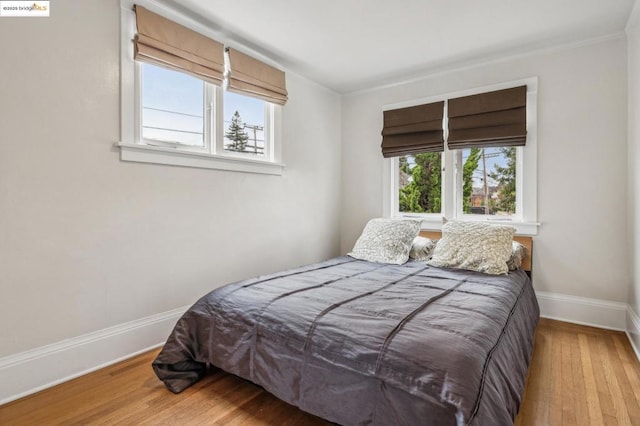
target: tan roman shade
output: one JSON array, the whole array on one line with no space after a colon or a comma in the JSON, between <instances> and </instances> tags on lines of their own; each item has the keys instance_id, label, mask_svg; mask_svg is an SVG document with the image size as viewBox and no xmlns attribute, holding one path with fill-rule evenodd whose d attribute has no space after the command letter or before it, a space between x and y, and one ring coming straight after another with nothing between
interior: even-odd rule
<instances>
[{"instance_id":1,"label":"tan roman shade","mask_svg":"<svg viewBox=\"0 0 640 426\"><path fill-rule=\"evenodd\" d=\"M260 61L255 59L236 50L228 48L229 62L228 88L230 91L262 99L266 101L281 105L284 105L288 99L285 80L285 73Z\"/></svg>"},{"instance_id":2,"label":"tan roman shade","mask_svg":"<svg viewBox=\"0 0 640 426\"><path fill-rule=\"evenodd\" d=\"M218 85L222 83L224 71L224 48L222 44L152 12L136 4L134 8L136 13L137 33L134 40L135 54L134 59L179 71L192 75L198 78Z\"/></svg>"},{"instance_id":3,"label":"tan roman shade","mask_svg":"<svg viewBox=\"0 0 640 426\"><path fill-rule=\"evenodd\" d=\"M522 86L513 88L452 99L448 101L449 133L447 143L449 149L458 149L474 147L525 146L526 140L526 100L527 86Z\"/></svg>"},{"instance_id":4,"label":"tan roman shade","mask_svg":"<svg viewBox=\"0 0 640 426\"><path fill-rule=\"evenodd\" d=\"M444 108L444 101L433 103L386 111L383 112L384 126L382 132L382 153L384 157L391 157L424 152L440 152L444 150L443 128L442 124Z\"/></svg>"}]
</instances>

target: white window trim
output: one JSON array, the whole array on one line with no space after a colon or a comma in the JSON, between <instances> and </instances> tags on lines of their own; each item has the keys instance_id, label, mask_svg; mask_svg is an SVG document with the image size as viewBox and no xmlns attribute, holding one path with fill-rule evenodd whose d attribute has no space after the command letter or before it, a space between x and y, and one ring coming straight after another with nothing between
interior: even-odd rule
<instances>
[{"instance_id":1,"label":"white window trim","mask_svg":"<svg viewBox=\"0 0 640 426\"><path fill-rule=\"evenodd\" d=\"M148 163L169 165L244 172L277 175L282 175L284 171L284 165L282 164L250 159L242 159L230 156L221 156L200 152L181 150L176 149L137 144L132 144L120 142L118 145L120 149L122 161L126 161Z\"/></svg>"},{"instance_id":2,"label":"white window trim","mask_svg":"<svg viewBox=\"0 0 640 426\"><path fill-rule=\"evenodd\" d=\"M515 215L509 219L495 219L485 216L461 215L461 208L455 204L459 190L454 187L457 183L456 176L454 152L445 148L443 155L443 179L442 214L402 213L398 211L397 182L396 172L398 165L398 158L394 157L383 159L383 215L387 217L401 217L422 218L422 229L441 230L444 217L514 226L518 235L537 235L539 224L537 220L537 99L538 77L523 79L450 93L398 103L383 106L383 111L442 101L454 98L527 85L527 146L517 148L516 153L517 168L521 171L516 178L516 194L522 196ZM444 128L447 129L446 123L447 115L445 110Z\"/></svg>"},{"instance_id":3,"label":"white window trim","mask_svg":"<svg viewBox=\"0 0 640 426\"><path fill-rule=\"evenodd\" d=\"M281 161L281 148L282 106L268 103L265 113L265 139L269 141L265 147L265 158L247 157L240 153L214 154L222 151L223 141L223 129L217 124L222 122L222 108L213 108L215 116L207 120L205 132L214 136L210 143L205 136L205 148L191 148L180 146L156 146L144 143L140 136L141 109L138 82L139 66L133 59L134 54L132 40L135 33L135 13L132 5L138 4L165 16L170 16L173 21L220 41L226 41L202 24L160 3L147 0L121 0L120 59L121 96L120 101L121 121L120 142L115 144L120 150L120 160L127 161L232 171L276 175L284 174L285 166ZM213 99L217 107L222 104L222 88L215 87L209 97ZM208 146L209 143L216 144L216 147ZM211 114L206 109L204 114Z\"/></svg>"}]
</instances>

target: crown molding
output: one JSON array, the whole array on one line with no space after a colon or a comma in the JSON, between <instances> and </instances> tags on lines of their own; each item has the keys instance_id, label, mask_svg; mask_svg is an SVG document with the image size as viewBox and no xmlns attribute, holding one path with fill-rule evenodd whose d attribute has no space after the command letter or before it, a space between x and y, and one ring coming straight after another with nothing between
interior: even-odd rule
<instances>
[{"instance_id":1,"label":"crown molding","mask_svg":"<svg viewBox=\"0 0 640 426\"><path fill-rule=\"evenodd\" d=\"M392 83L382 84L366 88L344 93L344 96L355 96L375 92L381 90L397 87L430 79L439 76L493 64L505 62L516 59L520 59L539 55L566 51L612 41L626 38L626 33L622 31L599 37L587 39L575 42L561 43L556 45L533 49L522 52L515 52L512 50L497 53L487 59L483 59L473 58L452 63L425 69L421 72L413 76L406 77Z\"/></svg>"}]
</instances>

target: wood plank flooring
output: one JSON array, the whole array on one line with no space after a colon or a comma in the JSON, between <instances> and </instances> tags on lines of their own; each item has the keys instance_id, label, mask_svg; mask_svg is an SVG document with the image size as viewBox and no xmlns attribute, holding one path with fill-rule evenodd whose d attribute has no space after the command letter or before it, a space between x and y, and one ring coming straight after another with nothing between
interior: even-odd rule
<instances>
[{"instance_id":1,"label":"wood plank flooring","mask_svg":"<svg viewBox=\"0 0 640 426\"><path fill-rule=\"evenodd\" d=\"M326 425L330 423L301 411L277 399L256 386L237 377L220 372L213 373L178 395L171 394L153 374L150 364L158 351L153 351L0 407L0 425L255 425ZM640 366L624 333L542 319L536 333L535 348L522 407L516 421L517 426L536 425L640 425Z\"/></svg>"},{"instance_id":2,"label":"wood plank flooring","mask_svg":"<svg viewBox=\"0 0 640 426\"><path fill-rule=\"evenodd\" d=\"M541 319L536 334L535 347L522 406L516 422L516 426L535 425L640 425L640 365L625 334L621 332L611 331L545 319Z\"/></svg>"}]
</instances>

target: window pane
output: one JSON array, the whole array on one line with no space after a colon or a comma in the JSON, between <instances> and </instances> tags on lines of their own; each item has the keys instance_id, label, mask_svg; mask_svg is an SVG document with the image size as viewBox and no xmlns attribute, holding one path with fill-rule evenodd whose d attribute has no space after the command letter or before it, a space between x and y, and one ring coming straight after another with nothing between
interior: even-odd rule
<instances>
[{"instance_id":1,"label":"window pane","mask_svg":"<svg viewBox=\"0 0 640 426\"><path fill-rule=\"evenodd\" d=\"M399 198L399 212L422 213L441 213L442 173L441 171L442 165L441 153L422 153L418 154L399 157L399 174L398 178Z\"/></svg>"},{"instance_id":2,"label":"window pane","mask_svg":"<svg viewBox=\"0 0 640 426\"><path fill-rule=\"evenodd\" d=\"M251 153L257 155L263 156L265 148L265 112L266 102L258 99L226 91L224 93L224 149L228 151Z\"/></svg>"},{"instance_id":3,"label":"window pane","mask_svg":"<svg viewBox=\"0 0 640 426\"><path fill-rule=\"evenodd\" d=\"M204 85L203 81L188 75L149 64L142 63L142 138L166 142L170 142L193 146L204 146L204 122L203 113Z\"/></svg>"},{"instance_id":4,"label":"window pane","mask_svg":"<svg viewBox=\"0 0 640 426\"><path fill-rule=\"evenodd\" d=\"M463 213L468 214L510 216L515 213L516 199L516 164L515 159L516 147L504 147L502 148L474 148L462 150L463 190Z\"/></svg>"}]
</instances>

